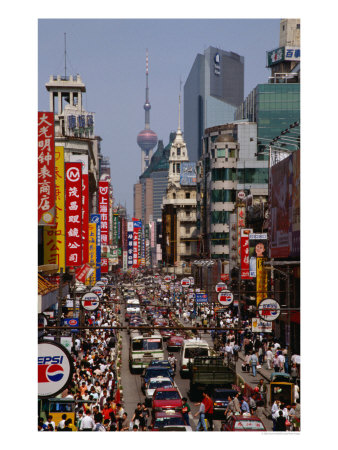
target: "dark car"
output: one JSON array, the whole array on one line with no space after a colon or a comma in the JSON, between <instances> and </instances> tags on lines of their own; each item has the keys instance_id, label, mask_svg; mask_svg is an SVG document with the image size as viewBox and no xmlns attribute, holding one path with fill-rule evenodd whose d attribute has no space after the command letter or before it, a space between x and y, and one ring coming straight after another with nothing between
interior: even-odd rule
<instances>
[{"instance_id":1,"label":"dark car","mask_svg":"<svg viewBox=\"0 0 338 450\"><path fill-rule=\"evenodd\" d=\"M213 406L213 415L214 419L223 419L224 421L225 417L224 414L227 408L228 404L228 396L229 396L233 399L237 393L237 391L232 389L224 388L215 388L212 394Z\"/></svg>"},{"instance_id":2,"label":"dark car","mask_svg":"<svg viewBox=\"0 0 338 450\"><path fill-rule=\"evenodd\" d=\"M184 337L183 336L179 336L175 334L171 336L167 342L167 347L168 351L176 351L180 350L182 346L184 341Z\"/></svg>"},{"instance_id":3,"label":"dark car","mask_svg":"<svg viewBox=\"0 0 338 450\"><path fill-rule=\"evenodd\" d=\"M143 380L141 386L142 391L145 392L145 384L149 382L150 378L155 378L159 376L166 377L173 379L168 369L167 368L152 366L154 367L146 367L144 375L141 376Z\"/></svg>"},{"instance_id":4,"label":"dark car","mask_svg":"<svg viewBox=\"0 0 338 450\"><path fill-rule=\"evenodd\" d=\"M186 427L185 423L183 419L182 412L170 411L160 412L156 412L152 424L152 431L169 431L169 428L174 431L190 431L191 429L190 427ZM175 430L172 429L175 428Z\"/></svg>"},{"instance_id":5,"label":"dark car","mask_svg":"<svg viewBox=\"0 0 338 450\"><path fill-rule=\"evenodd\" d=\"M244 414L242 415L233 415L224 423L222 423L221 431L267 431L265 426L259 417L248 414Z\"/></svg>"},{"instance_id":6,"label":"dark car","mask_svg":"<svg viewBox=\"0 0 338 450\"><path fill-rule=\"evenodd\" d=\"M152 360L149 365L148 367L161 367L168 370L172 378L174 375L174 371L169 361L167 360Z\"/></svg>"}]
</instances>

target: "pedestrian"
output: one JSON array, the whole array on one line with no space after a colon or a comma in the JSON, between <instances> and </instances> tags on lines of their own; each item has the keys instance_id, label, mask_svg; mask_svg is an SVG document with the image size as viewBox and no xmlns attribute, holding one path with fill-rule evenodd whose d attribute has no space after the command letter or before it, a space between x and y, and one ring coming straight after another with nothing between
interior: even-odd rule
<instances>
[{"instance_id":1,"label":"pedestrian","mask_svg":"<svg viewBox=\"0 0 338 450\"><path fill-rule=\"evenodd\" d=\"M261 378L258 385L259 392L262 399L263 404L264 408L266 405L266 399L267 389L267 385L264 381L263 378Z\"/></svg>"},{"instance_id":2,"label":"pedestrian","mask_svg":"<svg viewBox=\"0 0 338 450\"><path fill-rule=\"evenodd\" d=\"M85 417L82 419L80 428L82 432L83 431L92 431L94 428L95 427L95 423L92 417L91 416L90 409L88 409L87 408Z\"/></svg>"},{"instance_id":3,"label":"pedestrian","mask_svg":"<svg viewBox=\"0 0 338 450\"><path fill-rule=\"evenodd\" d=\"M47 421L45 423L47 429L50 424L51 424L53 428L53 431L55 431L55 422L53 421L53 417L52 415L48 415Z\"/></svg>"},{"instance_id":4,"label":"pedestrian","mask_svg":"<svg viewBox=\"0 0 338 450\"><path fill-rule=\"evenodd\" d=\"M195 417L199 416L198 425L197 423L196 431L200 431L200 427L202 426L204 431L207 431L206 423L205 418L205 406L203 402L201 402L199 406L199 411L193 415Z\"/></svg>"},{"instance_id":5,"label":"pedestrian","mask_svg":"<svg viewBox=\"0 0 338 450\"><path fill-rule=\"evenodd\" d=\"M139 425L141 421L142 415L142 406L140 402L139 404L138 402L137 407L134 412L134 414L131 420L134 424Z\"/></svg>"},{"instance_id":6,"label":"pedestrian","mask_svg":"<svg viewBox=\"0 0 338 450\"><path fill-rule=\"evenodd\" d=\"M67 415L65 414L62 415L62 419L59 423L57 427L57 431L62 431L65 426L65 422L67 418Z\"/></svg>"},{"instance_id":7,"label":"pedestrian","mask_svg":"<svg viewBox=\"0 0 338 450\"><path fill-rule=\"evenodd\" d=\"M285 357L282 352L283 351L279 351L278 358L279 368L279 372L284 373L285 371Z\"/></svg>"},{"instance_id":8,"label":"pedestrian","mask_svg":"<svg viewBox=\"0 0 338 450\"><path fill-rule=\"evenodd\" d=\"M238 413L238 415L241 411L241 407L239 399L239 393L237 392L234 397L233 399L235 414Z\"/></svg>"},{"instance_id":9,"label":"pedestrian","mask_svg":"<svg viewBox=\"0 0 338 450\"><path fill-rule=\"evenodd\" d=\"M256 377L256 368L258 363L258 359L257 354L253 352L250 357L249 360L250 364L252 368L252 371L253 377Z\"/></svg>"},{"instance_id":10,"label":"pedestrian","mask_svg":"<svg viewBox=\"0 0 338 450\"><path fill-rule=\"evenodd\" d=\"M283 414L283 411L279 410L278 413L278 417L276 420L276 424L274 432L275 431L286 431L286 418Z\"/></svg>"},{"instance_id":11,"label":"pedestrian","mask_svg":"<svg viewBox=\"0 0 338 450\"><path fill-rule=\"evenodd\" d=\"M268 347L268 350L266 351L266 355L267 369L270 370L272 369L273 354L271 350L271 347Z\"/></svg>"},{"instance_id":12,"label":"pedestrian","mask_svg":"<svg viewBox=\"0 0 338 450\"><path fill-rule=\"evenodd\" d=\"M97 417L95 421L95 426L93 430L94 431L98 431L105 432L106 430L103 424L102 423L103 419L103 415L100 413ZM104 420L108 420L110 419L106 419Z\"/></svg>"},{"instance_id":13,"label":"pedestrian","mask_svg":"<svg viewBox=\"0 0 338 450\"><path fill-rule=\"evenodd\" d=\"M188 427L189 425L190 427L189 418L189 413L191 409L187 401L187 399L188 398L184 397L182 399L183 406L182 404L182 413L184 421Z\"/></svg>"},{"instance_id":14,"label":"pedestrian","mask_svg":"<svg viewBox=\"0 0 338 450\"><path fill-rule=\"evenodd\" d=\"M225 347L225 353L227 360L228 366L231 361L233 356L233 346L231 346L230 341L229 339Z\"/></svg>"},{"instance_id":15,"label":"pedestrian","mask_svg":"<svg viewBox=\"0 0 338 450\"><path fill-rule=\"evenodd\" d=\"M241 402L241 409L242 413L250 413L250 409L248 404L244 397L242 397Z\"/></svg>"},{"instance_id":16,"label":"pedestrian","mask_svg":"<svg viewBox=\"0 0 338 450\"><path fill-rule=\"evenodd\" d=\"M128 416L126 412L124 412L122 416L122 420L118 423L118 431L128 431L130 425L127 416Z\"/></svg>"},{"instance_id":17,"label":"pedestrian","mask_svg":"<svg viewBox=\"0 0 338 450\"><path fill-rule=\"evenodd\" d=\"M236 411L235 406L235 404L231 396L229 394L228 396L228 404L226 409L224 413L225 417L226 422L232 414L233 415Z\"/></svg>"},{"instance_id":18,"label":"pedestrian","mask_svg":"<svg viewBox=\"0 0 338 450\"><path fill-rule=\"evenodd\" d=\"M274 372L279 372L280 367L279 362L278 356L277 352L274 356L273 360Z\"/></svg>"}]
</instances>

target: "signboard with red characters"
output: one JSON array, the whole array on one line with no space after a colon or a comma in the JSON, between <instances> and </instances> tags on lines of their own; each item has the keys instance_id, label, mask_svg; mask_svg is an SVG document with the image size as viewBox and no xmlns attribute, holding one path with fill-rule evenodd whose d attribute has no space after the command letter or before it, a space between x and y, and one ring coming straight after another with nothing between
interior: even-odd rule
<instances>
[{"instance_id":1,"label":"signboard with red characters","mask_svg":"<svg viewBox=\"0 0 338 450\"><path fill-rule=\"evenodd\" d=\"M101 245L104 246L109 244L109 185L108 181L99 181L99 210L98 212L101 216ZM108 273L108 264L106 267L102 267L102 260L101 263L101 273Z\"/></svg>"},{"instance_id":2,"label":"signboard with red characters","mask_svg":"<svg viewBox=\"0 0 338 450\"><path fill-rule=\"evenodd\" d=\"M38 225L55 225L55 160L54 137L54 112L38 112Z\"/></svg>"},{"instance_id":3,"label":"signboard with red characters","mask_svg":"<svg viewBox=\"0 0 338 450\"><path fill-rule=\"evenodd\" d=\"M252 229L248 229L244 228L245 229L241 229L241 251L240 249L241 257L241 279L251 279L250 275L249 266L249 234L252 233Z\"/></svg>"},{"instance_id":4,"label":"signboard with red characters","mask_svg":"<svg viewBox=\"0 0 338 450\"><path fill-rule=\"evenodd\" d=\"M66 213L65 217L66 225L66 266L82 266L82 164L79 162L66 162L65 165L66 178L65 197L65 207Z\"/></svg>"}]
</instances>

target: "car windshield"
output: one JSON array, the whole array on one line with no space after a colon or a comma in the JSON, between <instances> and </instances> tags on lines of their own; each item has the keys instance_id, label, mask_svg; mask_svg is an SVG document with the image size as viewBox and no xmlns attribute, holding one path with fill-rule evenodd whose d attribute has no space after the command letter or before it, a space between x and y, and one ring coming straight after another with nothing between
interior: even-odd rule
<instances>
[{"instance_id":1,"label":"car windshield","mask_svg":"<svg viewBox=\"0 0 338 450\"><path fill-rule=\"evenodd\" d=\"M234 429L237 430L264 430L264 426L260 421L248 420L241 420L239 421L235 421L235 425Z\"/></svg>"},{"instance_id":2,"label":"car windshield","mask_svg":"<svg viewBox=\"0 0 338 450\"><path fill-rule=\"evenodd\" d=\"M145 374L145 378L155 378L159 376L168 377L170 377L169 371L166 369L148 369Z\"/></svg>"},{"instance_id":3,"label":"car windshield","mask_svg":"<svg viewBox=\"0 0 338 450\"><path fill-rule=\"evenodd\" d=\"M172 387L172 383L170 381L166 380L162 381L156 381L158 380L150 382L149 387L149 389L155 389L161 387L165 388L166 387Z\"/></svg>"},{"instance_id":4,"label":"car windshield","mask_svg":"<svg viewBox=\"0 0 338 450\"><path fill-rule=\"evenodd\" d=\"M228 396L230 395L233 399L234 395L234 393L230 391L219 391L214 393L214 399L217 400L228 400Z\"/></svg>"},{"instance_id":5,"label":"car windshield","mask_svg":"<svg viewBox=\"0 0 338 450\"><path fill-rule=\"evenodd\" d=\"M185 353L185 358L193 358L197 356L208 356L208 348L192 347L190 348L186 348Z\"/></svg>"},{"instance_id":6,"label":"car windshield","mask_svg":"<svg viewBox=\"0 0 338 450\"><path fill-rule=\"evenodd\" d=\"M155 350L162 349L162 340L159 338L151 338L147 339L139 339L133 340L133 347L132 345L133 350Z\"/></svg>"},{"instance_id":7,"label":"car windshield","mask_svg":"<svg viewBox=\"0 0 338 450\"><path fill-rule=\"evenodd\" d=\"M155 397L157 401L158 400L179 400L180 398L180 397L177 391L160 391L158 392L157 392Z\"/></svg>"},{"instance_id":8,"label":"car windshield","mask_svg":"<svg viewBox=\"0 0 338 450\"><path fill-rule=\"evenodd\" d=\"M185 425L183 419L180 417L160 417L162 418L157 418L155 421L154 427L156 428L160 428L166 426L174 426Z\"/></svg>"}]
</instances>

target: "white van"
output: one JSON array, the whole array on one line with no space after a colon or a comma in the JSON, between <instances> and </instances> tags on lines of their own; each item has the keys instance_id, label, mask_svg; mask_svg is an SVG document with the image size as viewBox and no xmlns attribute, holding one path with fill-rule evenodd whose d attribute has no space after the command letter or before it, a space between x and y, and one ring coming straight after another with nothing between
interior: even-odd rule
<instances>
[{"instance_id":1,"label":"white van","mask_svg":"<svg viewBox=\"0 0 338 450\"><path fill-rule=\"evenodd\" d=\"M128 299L126 303L127 309L130 306L139 306L140 304L139 300L135 298L133 299Z\"/></svg>"},{"instance_id":2,"label":"white van","mask_svg":"<svg viewBox=\"0 0 338 450\"><path fill-rule=\"evenodd\" d=\"M195 356L211 356L211 350L207 342L204 340L196 338L184 340L183 344L181 348L180 357L180 374L182 378L183 378L189 374L189 368L188 366L189 362L193 362Z\"/></svg>"}]
</instances>

